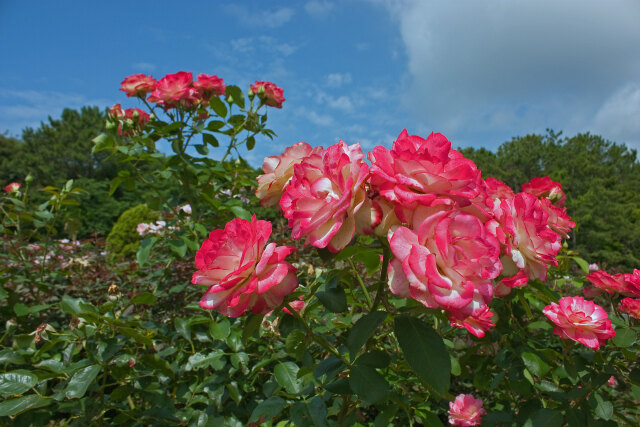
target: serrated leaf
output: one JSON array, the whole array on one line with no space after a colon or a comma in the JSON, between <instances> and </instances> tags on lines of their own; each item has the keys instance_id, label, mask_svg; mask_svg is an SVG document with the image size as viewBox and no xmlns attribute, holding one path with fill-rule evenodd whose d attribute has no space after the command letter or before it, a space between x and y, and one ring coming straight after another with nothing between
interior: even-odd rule
<instances>
[{"instance_id":1,"label":"serrated leaf","mask_svg":"<svg viewBox=\"0 0 640 427\"><path fill-rule=\"evenodd\" d=\"M213 339L224 340L229 336L230 332L230 323L228 319L223 319L216 323L211 323L209 327L209 332Z\"/></svg>"},{"instance_id":2,"label":"serrated leaf","mask_svg":"<svg viewBox=\"0 0 640 427\"><path fill-rule=\"evenodd\" d=\"M615 345L623 348L628 347L634 344L636 340L637 336L635 331L628 329L619 328L615 330L615 335L612 340Z\"/></svg>"},{"instance_id":3,"label":"serrated leaf","mask_svg":"<svg viewBox=\"0 0 640 427\"><path fill-rule=\"evenodd\" d=\"M215 136L210 134L204 133L203 135L203 139L204 143L212 145L214 147L218 147L219 143L216 137ZM208 150L207 148L207 153L199 153L202 154L208 154Z\"/></svg>"},{"instance_id":4,"label":"serrated leaf","mask_svg":"<svg viewBox=\"0 0 640 427\"><path fill-rule=\"evenodd\" d=\"M70 399L83 397L85 395L86 391L101 370L101 365L93 364L76 371L70 380L65 390L65 396Z\"/></svg>"},{"instance_id":5,"label":"serrated leaf","mask_svg":"<svg viewBox=\"0 0 640 427\"><path fill-rule=\"evenodd\" d=\"M290 361L288 362L281 362L277 364L274 370L274 374L277 382L290 394L298 394L301 390L301 385L297 375L299 368L295 363Z\"/></svg>"},{"instance_id":6,"label":"serrated leaf","mask_svg":"<svg viewBox=\"0 0 640 427\"><path fill-rule=\"evenodd\" d=\"M37 384L38 380L37 376L25 370L19 370L15 371L0 374L0 393L6 396L11 395L20 395L33 387Z\"/></svg>"},{"instance_id":7,"label":"serrated leaf","mask_svg":"<svg viewBox=\"0 0 640 427\"><path fill-rule=\"evenodd\" d=\"M353 365L350 371L349 383L352 390L368 404L372 404L380 402L386 398L389 390L389 384L374 368L364 365Z\"/></svg>"},{"instance_id":8,"label":"serrated leaf","mask_svg":"<svg viewBox=\"0 0 640 427\"><path fill-rule=\"evenodd\" d=\"M28 410L48 406L54 400L50 398L45 398L35 395L30 395L5 401L0 404L0 417L9 416L15 416Z\"/></svg>"},{"instance_id":9,"label":"serrated leaf","mask_svg":"<svg viewBox=\"0 0 640 427\"><path fill-rule=\"evenodd\" d=\"M407 316L399 316L395 318L394 331L400 345L403 354L408 364L417 375L421 379L436 391L442 394L448 389L450 379L451 365L449 354L441 337L427 324L419 319Z\"/></svg>"},{"instance_id":10,"label":"serrated leaf","mask_svg":"<svg viewBox=\"0 0 640 427\"><path fill-rule=\"evenodd\" d=\"M130 302L134 304L139 304L148 305L152 306L156 304L157 299L155 295L149 292L143 292L139 294L138 294L132 298Z\"/></svg>"},{"instance_id":11,"label":"serrated leaf","mask_svg":"<svg viewBox=\"0 0 640 427\"><path fill-rule=\"evenodd\" d=\"M613 415L613 405L610 401L606 401L598 392L594 393L597 404L594 411L597 416L605 420L610 420Z\"/></svg>"},{"instance_id":12,"label":"serrated leaf","mask_svg":"<svg viewBox=\"0 0 640 427\"><path fill-rule=\"evenodd\" d=\"M338 287L322 291L316 292L316 296L325 307L330 311L334 313L340 313L346 311L347 305L346 295L343 288Z\"/></svg>"},{"instance_id":13,"label":"serrated leaf","mask_svg":"<svg viewBox=\"0 0 640 427\"><path fill-rule=\"evenodd\" d=\"M223 101L219 99L220 98L213 96L215 97L212 97L209 103L211 108L213 109L216 114L222 118L226 117L228 111L226 106Z\"/></svg>"},{"instance_id":14,"label":"serrated leaf","mask_svg":"<svg viewBox=\"0 0 640 427\"><path fill-rule=\"evenodd\" d=\"M539 377L544 377L550 368L548 364L537 355L531 352L523 352L521 356L525 366L530 372Z\"/></svg>"},{"instance_id":15,"label":"serrated leaf","mask_svg":"<svg viewBox=\"0 0 640 427\"><path fill-rule=\"evenodd\" d=\"M579 257L574 256L572 258L578 265L583 271L585 274L589 274L589 265L587 261Z\"/></svg>"},{"instance_id":16,"label":"serrated leaf","mask_svg":"<svg viewBox=\"0 0 640 427\"><path fill-rule=\"evenodd\" d=\"M249 211L244 208L240 206L234 205L236 206L231 206L230 210L233 212L236 217L244 219L249 221L252 217L252 215Z\"/></svg>"},{"instance_id":17,"label":"serrated leaf","mask_svg":"<svg viewBox=\"0 0 640 427\"><path fill-rule=\"evenodd\" d=\"M347 338L347 347L349 350L351 360L354 360L359 350L367 341L372 334L385 319L387 315L387 312L378 311L367 314L358 320L351 329Z\"/></svg>"},{"instance_id":18,"label":"serrated leaf","mask_svg":"<svg viewBox=\"0 0 640 427\"><path fill-rule=\"evenodd\" d=\"M179 317L174 318L174 325L177 332L183 337L189 341L191 341L191 332L189 322Z\"/></svg>"},{"instance_id":19,"label":"serrated leaf","mask_svg":"<svg viewBox=\"0 0 640 427\"><path fill-rule=\"evenodd\" d=\"M249 423L255 423L260 422L271 421L275 417L280 414L286 405L285 400L281 398L276 396L272 396L257 405L250 416Z\"/></svg>"}]
</instances>

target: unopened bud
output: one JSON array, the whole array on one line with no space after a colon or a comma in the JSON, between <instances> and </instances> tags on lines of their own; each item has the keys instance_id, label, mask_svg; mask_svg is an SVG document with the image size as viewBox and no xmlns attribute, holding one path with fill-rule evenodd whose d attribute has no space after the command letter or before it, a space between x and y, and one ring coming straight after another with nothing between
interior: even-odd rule
<instances>
[{"instance_id":1,"label":"unopened bud","mask_svg":"<svg viewBox=\"0 0 640 427\"><path fill-rule=\"evenodd\" d=\"M28 185L29 184L33 181L33 177L31 173L29 173L25 179L25 181Z\"/></svg>"}]
</instances>

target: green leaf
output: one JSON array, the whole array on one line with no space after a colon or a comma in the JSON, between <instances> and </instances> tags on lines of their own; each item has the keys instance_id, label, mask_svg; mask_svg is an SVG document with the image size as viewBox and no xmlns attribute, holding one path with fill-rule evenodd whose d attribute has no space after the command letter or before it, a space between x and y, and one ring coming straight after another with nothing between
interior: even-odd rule
<instances>
[{"instance_id":1,"label":"green leaf","mask_svg":"<svg viewBox=\"0 0 640 427\"><path fill-rule=\"evenodd\" d=\"M14 416L29 410L32 409L44 407L52 403L53 399L49 398L43 398L36 395L30 395L6 401L0 403L0 417L7 416Z\"/></svg>"},{"instance_id":2,"label":"green leaf","mask_svg":"<svg viewBox=\"0 0 640 427\"><path fill-rule=\"evenodd\" d=\"M525 366L530 372L539 377L544 377L550 368L548 364L537 355L531 352L523 352L521 356Z\"/></svg>"},{"instance_id":3,"label":"green leaf","mask_svg":"<svg viewBox=\"0 0 640 427\"><path fill-rule=\"evenodd\" d=\"M350 372L349 383L352 390L368 404L372 404L380 402L386 398L389 390L389 385L385 379L373 368L365 365L353 365Z\"/></svg>"},{"instance_id":4,"label":"green leaf","mask_svg":"<svg viewBox=\"0 0 640 427\"><path fill-rule=\"evenodd\" d=\"M347 305L346 295L343 288L338 287L322 291L316 292L316 296L325 307L330 311L334 313L340 313L346 311Z\"/></svg>"},{"instance_id":5,"label":"green leaf","mask_svg":"<svg viewBox=\"0 0 640 427\"><path fill-rule=\"evenodd\" d=\"M346 343L349 350L351 360L354 360L358 352L381 323L386 319L387 312L377 311L368 314L359 319L350 330Z\"/></svg>"},{"instance_id":6,"label":"green leaf","mask_svg":"<svg viewBox=\"0 0 640 427\"><path fill-rule=\"evenodd\" d=\"M251 314L245 323L242 334L242 341L246 344L251 337L257 334L261 326L264 315L262 314L257 315Z\"/></svg>"},{"instance_id":7,"label":"green leaf","mask_svg":"<svg viewBox=\"0 0 640 427\"><path fill-rule=\"evenodd\" d=\"M216 114L222 118L226 118L228 110L226 106L223 101L222 101L217 97L212 97L209 103L211 108L213 109Z\"/></svg>"},{"instance_id":8,"label":"green leaf","mask_svg":"<svg viewBox=\"0 0 640 427\"><path fill-rule=\"evenodd\" d=\"M157 299L155 295L149 292L143 292L133 297L130 302L134 304L139 304L148 305L152 306L156 304Z\"/></svg>"},{"instance_id":9,"label":"green leaf","mask_svg":"<svg viewBox=\"0 0 640 427\"><path fill-rule=\"evenodd\" d=\"M37 384L38 380L37 376L25 370L19 370L0 374L0 394L6 395L20 395L33 387Z\"/></svg>"},{"instance_id":10,"label":"green leaf","mask_svg":"<svg viewBox=\"0 0 640 427\"><path fill-rule=\"evenodd\" d=\"M381 350L373 350L363 354L356 360L356 364L361 365L366 365L374 368L378 368L382 369L387 367L390 363L390 357L385 351Z\"/></svg>"},{"instance_id":11,"label":"green leaf","mask_svg":"<svg viewBox=\"0 0 640 427\"><path fill-rule=\"evenodd\" d=\"M537 410L525 424L525 426L538 427L561 427L563 424L563 416L561 412L557 410L543 408Z\"/></svg>"},{"instance_id":12,"label":"green leaf","mask_svg":"<svg viewBox=\"0 0 640 427\"><path fill-rule=\"evenodd\" d=\"M216 323L211 323L209 327L209 332L212 338L219 340L224 340L229 336L230 332L230 323L228 319L223 319Z\"/></svg>"},{"instance_id":13,"label":"green leaf","mask_svg":"<svg viewBox=\"0 0 640 427\"><path fill-rule=\"evenodd\" d=\"M613 415L613 405L610 401L606 401L598 392L594 393L597 404L595 408L595 414L599 417L605 420L610 420Z\"/></svg>"},{"instance_id":14,"label":"green leaf","mask_svg":"<svg viewBox=\"0 0 640 427\"><path fill-rule=\"evenodd\" d=\"M134 328L122 327L118 327L119 332L128 337L134 339L138 343L142 344L146 346L152 346L153 342L150 337L141 333L138 329Z\"/></svg>"},{"instance_id":15,"label":"green leaf","mask_svg":"<svg viewBox=\"0 0 640 427\"><path fill-rule=\"evenodd\" d=\"M81 298L73 298L65 295L60 302L60 307L63 312L70 315L74 316L79 317L84 314L91 313L96 314L97 312L96 308L91 304L85 301Z\"/></svg>"},{"instance_id":16,"label":"green leaf","mask_svg":"<svg viewBox=\"0 0 640 427\"><path fill-rule=\"evenodd\" d=\"M252 217L252 215L249 211L244 208L240 206L234 205L235 206L231 206L230 210L233 212L236 217L244 219L250 221Z\"/></svg>"},{"instance_id":17,"label":"green leaf","mask_svg":"<svg viewBox=\"0 0 640 427\"><path fill-rule=\"evenodd\" d=\"M616 346L621 347L628 347L634 344L636 340L637 336L636 337L636 332L630 329L625 329L619 328L615 330L615 335L613 338L613 342Z\"/></svg>"},{"instance_id":18,"label":"green leaf","mask_svg":"<svg viewBox=\"0 0 640 427\"><path fill-rule=\"evenodd\" d=\"M13 309L15 313L18 317L26 316L25 315L29 314L29 307L26 305L22 303L16 303L13 308Z\"/></svg>"},{"instance_id":19,"label":"green leaf","mask_svg":"<svg viewBox=\"0 0 640 427\"><path fill-rule=\"evenodd\" d=\"M194 146L197 152L201 155L205 156L209 154L209 148L204 144L198 144Z\"/></svg>"},{"instance_id":20,"label":"green leaf","mask_svg":"<svg viewBox=\"0 0 640 427\"><path fill-rule=\"evenodd\" d=\"M176 240L171 240L168 242L171 249L179 258L184 258L188 249L184 241L180 239L174 239Z\"/></svg>"},{"instance_id":21,"label":"green leaf","mask_svg":"<svg viewBox=\"0 0 640 427\"><path fill-rule=\"evenodd\" d=\"M245 100L244 95L241 89L237 86L233 85L228 85L230 86L226 86L226 96L232 98L227 102L231 102L237 105L241 108L245 108Z\"/></svg>"},{"instance_id":22,"label":"green leaf","mask_svg":"<svg viewBox=\"0 0 640 427\"><path fill-rule=\"evenodd\" d=\"M300 368L293 362L287 361L289 362L281 362L277 364L274 370L274 373L277 383L284 387L288 394L298 394L301 390L301 385L297 377L297 374Z\"/></svg>"},{"instance_id":23,"label":"green leaf","mask_svg":"<svg viewBox=\"0 0 640 427\"><path fill-rule=\"evenodd\" d=\"M407 316L398 316L395 320L394 331L406 361L412 369L421 379L438 393L443 394L448 388L450 379L451 367L450 358L446 347L440 336L426 323L416 318Z\"/></svg>"},{"instance_id":24,"label":"green leaf","mask_svg":"<svg viewBox=\"0 0 640 427\"><path fill-rule=\"evenodd\" d=\"M310 416L312 421L315 426L319 427L323 427L328 425L326 421L327 419L327 410L326 405L323 399L319 396L315 396L307 405Z\"/></svg>"},{"instance_id":25,"label":"green leaf","mask_svg":"<svg viewBox=\"0 0 640 427\"><path fill-rule=\"evenodd\" d=\"M272 396L262 402L255 407L251 414L249 421L249 423L254 423L270 421L275 417L280 414L286 405L285 400L281 398L276 396Z\"/></svg>"},{"instance_id":26,"label":"green leaf","mask_svg":"<svg viewBox=\"0 0 640 427\"><path fill-rule=\"evenodd\" d=\"M149 236L141 241L139 249L137 253L137 260L138 264L142 267L146 262L148 258L151 249L158 239L156 236Z\"/></svg>"},{"instance_id":27,"label":"green leaf","mask_svg":"<svg viewBox=\"0 0 640 427\"><path fill-rule=\"evenodd\" d=\"M247 150L251 151L255 146L255 139L253 136L249 136L247 139L246 144Z\"/></svg>"},{"instance_id":28,"label":"green leaf","mask_svg":"<svg viewBox=\"0 0 640 427\"><path fill-rule=\"evenodd\" d=\"M186 365L185 370L189 371L202 369L215 366L213 365L217 362L225 353L221 350L217 349L206 355L200 353L196 353L190 356Z\"/></svg>"},{"instance_id":29,"label":"green leaf","mask_svg":"<svg viewBox=\"0 0 640 427\"><path fill-rule=\"evenodd\" d=\"M95 364L86 367L75 372L68 384L65 390L66 397L70 399L83 397L85 395L86 391L101 370L101 365Z\"/></svg>"},{"instance_id":30,"label":"green leaf","mask_svg":"<svg viewBox=\"0 0 640 427\"><path fill-rule=\"evenodd\" d=\"M578 265L583 271L585 274L589 274L589 265L587 261L579 257L575 256L572 257L572 258Z\"/></svg>"},{"instance_id":31,"label":"green leaf","mask_svg":"<svg viewBox=\"0 0 640 427\"><path fill-rule=\"evenodd\" d=\"M189 341L191 341L191 332L189 322L179 317L174 318L174 325L177 332L183 337Z\"/></svg>"},{"instance_id":32,"label":"green leaf","mask_svg":"<svg viewBox=\"0 0 640 427\"><path fill-rule=\"evenodd\" d=\"M224 127L225 123L225 122L218 120L212 120L207 124L206 129L210 131L216 131Z\"/></svg>"},{"instance_id":33,"label":"green leaf","mask_svg":"<svg viewBox=\"0 0 640 427\"><path fill-rule=\"evenodd\" d=\"M219 143L217 139L214 135L205 133L203 135L203 140L205 144L210 144L214 147L218 147ZM207 153L199 153L204 155L208 154L208 150L207 148ZM206 148L206 146L204 145L202 146Z\"/></svg>"}]
</instances>

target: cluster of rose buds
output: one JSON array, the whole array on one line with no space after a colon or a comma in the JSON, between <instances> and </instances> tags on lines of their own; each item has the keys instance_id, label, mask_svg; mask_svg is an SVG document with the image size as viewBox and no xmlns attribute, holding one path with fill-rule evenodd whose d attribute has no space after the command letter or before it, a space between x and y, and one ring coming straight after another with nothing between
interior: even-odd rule
<instances>
[{"instance_id":1,"label":"cluster of rose buds","mask_svg":"<svg viewBox=\"0 0 640 427\"><path fill-rule=\"evenodd\" d=\"M618 273L613 275L601 270L590 273L586 278L595 287L588 289L583 289L585 296L592 297L604 292L611 294L617 294L628 297L621 300L618 309L632 317L640 320L640 270L634 269L633 273Z\"/></svg>"},{"instance_id":2,"label":"cluster of rose buds","mask_svg":"<svg viewBox=\"0 0 640 427\"><path fill-rule=\"evenodd\" d=\"M366 163L359 144L348 145L342 141L326 149L311 146L303 142L287 148L283 154L265 158L256 193L263 206L279 205L288 221L294 239L306 238L309 244L336 252L346 247L357 234L387 236L393 256L389 270L389 287L394 294L419 301L429 308L442 308L449 313L452 325L465 328L480 338L493 324L488 304L494 296L502 296L534 279L545 280L548 267L557 264L556 256L561 248L561 242L574 226L563 207L565 196L560 184L546 177L533 179L516 194L502 182L492 178L482 179L481 172L471 160L452 148L449 140L440 134L432 134L425 139L403 131L390 149L379 146L368 154L371 167Z\"/></svg>"},{"instance_id":3,"label":"cluster of rose buds","mask_svg":"<svg viewBox=\"0 0 640 427\"><path fill-rule=\"evenodd\" d=\"M130 108L123 110L120 104L116 104L108 110L108 126L117 126L117 131L119 135L129 137L138 134L143 130L150 119L150 115L144 111L138 108Z\"/></svg>"}]
</instances>

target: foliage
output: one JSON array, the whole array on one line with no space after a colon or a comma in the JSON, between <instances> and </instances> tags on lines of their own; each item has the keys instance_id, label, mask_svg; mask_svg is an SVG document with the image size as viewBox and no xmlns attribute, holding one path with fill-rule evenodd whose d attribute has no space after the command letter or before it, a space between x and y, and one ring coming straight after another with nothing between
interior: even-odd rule
<instances>
[{"instance_id":1,"label":"foliage","mask_svg":"<svg viewBox=\"0 0 640 427\"><path fill-rule=\"evenodd\" d=\"M555 181L561 182L567 195L566 205L573 219L578 225L569 242L570 247L604 268L627 270L640 265L640 210L640 164L637 159L637 152L622 145L609 142L597 135L585 134L561 138L561 134L550 131L545 135L531 135L515 138L501 145L495 153L484 149L465 148L461 150L464 155L474 160L485 176L493 176L505 182L515 190L535 176L549 176Z\"/></svg>"},{"instance_id":2,"label":"foliage","mask_svg":"<svg viewBox=\"0 0 640 427\"><path fill-rule=\"evenodd\" d=\"M140 236L136 229L139 223L144 223L153 222L159 219L159 215L150 209L144 204L139 204L123 212L113 226L106 240L108 250L112 259L117 260L137 253L140 243Z\"/></svg>"}]
</instances>

